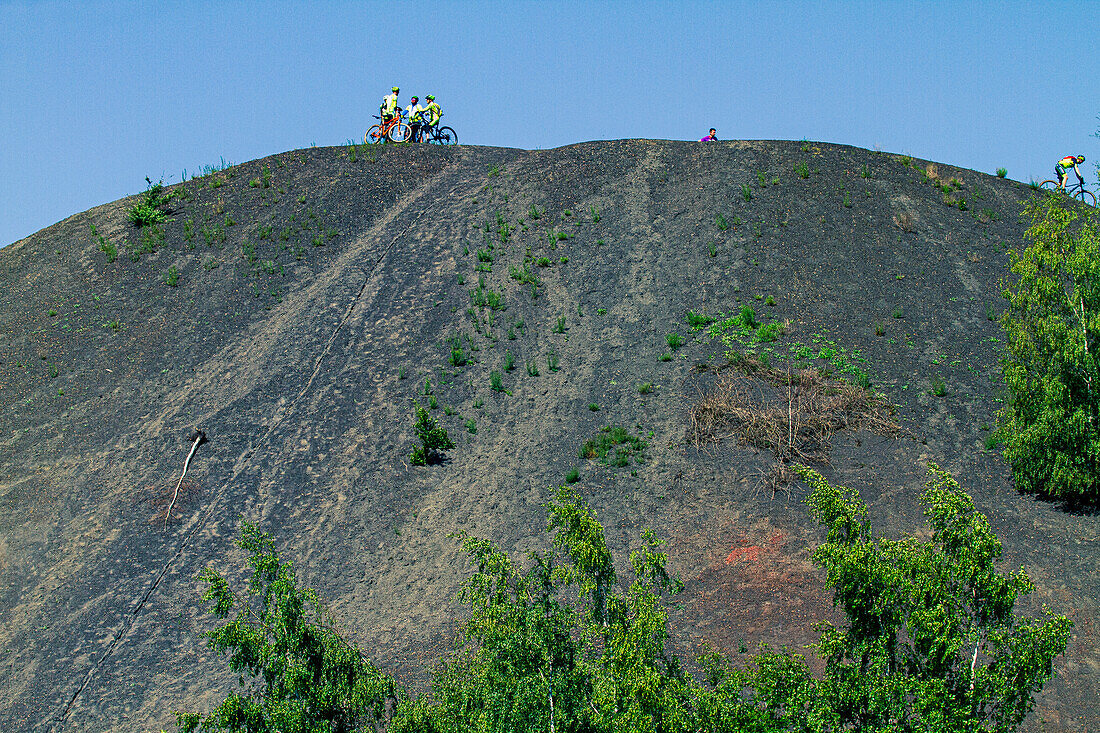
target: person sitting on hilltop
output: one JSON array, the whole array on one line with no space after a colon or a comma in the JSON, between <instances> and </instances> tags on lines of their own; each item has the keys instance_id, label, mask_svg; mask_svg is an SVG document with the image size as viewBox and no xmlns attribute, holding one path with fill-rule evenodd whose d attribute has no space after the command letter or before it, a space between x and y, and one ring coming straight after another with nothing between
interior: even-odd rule
<instances>
[{"instance_id":1,"label":"person sitting on hilltop","mask_svg":"<svg viewBox=\"0 0 1100 733\"><path fill-rule=\"evenodd\" d=\"M1085 158L1082 154L1077 156L1067 156L1058 161L1056 165L1055 170L1059 180L1058 189L1063 191L1068 178L1068 169L1072 168L1076 175L1080 184L1084 186L1084 180L1080 173L1078 166L1085 162Z\"/></svg>"},{"instance_id":2,"label":"person sitting on hilltop","mask_svg":"<svg viewBox=\"0 0 1100 733\"><path fill-rule=\"evenodd\" d=\"M700 142L707 141L717 141L716 132L716 128L710 128L708 135L700 139Z\"/></svg>"},{"instance_id":3,"label":"person sitting on hilltop","mask_svg":"<svg viewBox=\"0 0 1100 733\"><path fill-rule=\"evenodd\" d=\"M436 103L434 95L425 95L428 103L424 110L426 118L423 123L423 132L425 136L429 135L432 129L437 126L443 114L440 105Z\"/></svg>"},{"instance_id":4,"label":"person sitting on hilltop","mask_svg":"<svg viewBox=\"0 0 1100 733\"><path fill-rule=\"evenodd\" d=\"M398 103L399 87L395 86L391 88L391 94L384 97L380 108L382 123L384 124L397 114L399 108Z\"/></svg>"},{"instance_id":5,"label":"person sitting on hilltop","mask_svg":"<svg viewBox=\"0 0 1100 733\"><path fill-rule=\"evenodd\" d=\"M408 140L412 142L419 142L423 116L427 109L419 104L419 98L416 96L412 96L410 105L405 110L410 130Z\"/></svg>"}]
</instances>

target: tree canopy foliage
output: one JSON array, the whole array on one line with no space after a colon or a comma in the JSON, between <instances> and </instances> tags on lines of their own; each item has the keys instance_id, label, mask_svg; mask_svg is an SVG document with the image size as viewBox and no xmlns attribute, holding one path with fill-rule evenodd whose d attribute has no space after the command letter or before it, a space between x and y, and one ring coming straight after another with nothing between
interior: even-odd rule
<instances>
[{"instance_id":1,"label":"tree canopy foliage","mask_svg":"<svg viewBox=\"0 0 1100 733\"><path fill-rule=\"evenodd\" d=\"M1022 253L1014 253L1011 271L1018 279L1003 291L1009 305L1001 320L1007 336L1007 350L1001 362L1009 399L1001 414L1000 437L1019 490L1046 494L1072 501L1096 501L1100 496L1100 237L1096 214L1053 195L1031 202L1025 213L1033 222L1026 235L1029 244Z\"/></svg>"},{"instance_id":2,"label":"tree canopy foliage","mask_svg":"<svg viewBox=\"0 0 1100 733\"><path fill-rule=\"evenodd\" d=\"M412 701L335 632L312 590L298 591L289 567L272 551L271 540L248 523L240 546L249 551L253 572L248 599L234 597L223 577L208 569L206 598L218 619L235 618L206 634L214 650L230 653L230 665L249 691L231 695L210 715L179 714L181 731L365 731L382 724L392 732L605 731L609 733L681 731L818 732L843 730L957 732L1013 731L1031 710L1033 696L1053 674L1052 660L1066 647L1070 625L1064 616L1020 617L1013 612L1016 599L1033 589L1024 571L1003 575L994 568L1002 547L984 517L950 475L932 466L923 496L932 538L875 539L859 495L801 466L798 474L813 488L806 503L828 534L814 554L847 621L841 626L822 623L819 650L826 666L818 679L800 654L764 647L741 666L714 651L701 657L702 681L687 673L670 649L666 599L682 590L654 533L645 530L621 581L596 515L570 485L558 488L547 506L551 548L518 563L487 540L466 536L461 541L475 568L458 596L469 612L457 650L436 670L430 692ZM392 718L382 716L388 699L395 707Z\"/></svg>"},{"instance_id":3,"label":"tree canopy foliage","mask_svg":"<svg viewBox=\"0 0 1100 733\"><path fill-rule=\"evenodd\" d=\"M799 474L813 489L807 501L815 518L828 529L827 540L812 554L815 562L825 568L836 606L844 611L848 624L842 629L823 623L819 650L827 665L816 692L824 703L824 730L852 728L865 731L1013 731L1033 707L1032 697L1053 674L1052 662L1068 643L1070 621L1047 611L1040 619L1017 617L1013 611L1016 600L1034 589L1024 570L1002 575L994 565L1003 548L987 521L952 477L932 463L922 499L932 532L931 540L873 538L865 505L853 491L829 485L818 473L800 467Z\"/></svg>"},{"instance_id":4,"label":"tree canopy foliage","mask_svg":"<svg viewBox=\"0 0 1100 733\"><path fill-rule=\"evenodd\" d=\"M203 597L213 615L226 622L204 634L212 650L229 654L229 669L238 674L242 692L234 692L206 716L195 713L176 713L180 731L279 731L283 733L346 733L360 730L383 718L386 701L396 696L397 686L339 634L313 589L299 589L290 563L280 560L270 537L255 525L245 521L238 545L249 553L250 579L244 595L233 593L226 578L207 567L200 576L208 585Z\"/></svg>"}]
</instances>

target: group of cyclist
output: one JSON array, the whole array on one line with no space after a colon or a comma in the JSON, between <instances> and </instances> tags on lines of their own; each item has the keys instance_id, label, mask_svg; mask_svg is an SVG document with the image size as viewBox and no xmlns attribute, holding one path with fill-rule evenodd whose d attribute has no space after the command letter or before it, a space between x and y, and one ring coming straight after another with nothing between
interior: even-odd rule
<instances>
[{"instance_id":1,"label":"group of cyclist","mask_svg":"<svg viewBox=\"0 0 1100 733\"><path fill-rule=\"evenodd\" d=\"M441 107L435 100L435 96L430 94L425 97L427 104L421 105L418 96L412 96L410 105L402 111L398 103L400 88L394 85L391 90L391 94L384 96L380 109L383 127L395 117L404 114L410 129L408 140L412 142L418 142L427 138L433 128L437 127L443 114Z\"/></svg>"}]
</instances>

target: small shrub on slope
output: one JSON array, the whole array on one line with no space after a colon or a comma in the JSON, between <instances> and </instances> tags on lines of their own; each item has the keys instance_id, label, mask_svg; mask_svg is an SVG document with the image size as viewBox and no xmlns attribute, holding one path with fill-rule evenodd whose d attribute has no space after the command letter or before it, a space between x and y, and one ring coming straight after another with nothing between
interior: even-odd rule
<instances>
[{"instance_id":1,"label":"small shrub on slope","mask_svg":"<svg viewBox=\"0 0 1100 733\"><path fill-rule=\"evenodd\" d=\"M417 417L414 429L422 444L414 446L410 455L410 463L414 465L426 465L437 460L439 452L456 447L449 437L445 429L441 427L428 411L417 402L414 402Z\"/></svg>"},{"instance_id":2,"label":"small shrub on slope","mask_svg":"<svg viewBox=\"0 0 1100 733\"><path fill-rule=\"evenodd\" d=\"M128 209L127 216L129 221L139 227L158 224L162 222L167 218L165 212L160 209L171 200L171 195L164 193L163 183L152 184L150 178L146 177L148 188L141 196L140 200Z\"/></svg>"},{"instance_id":3,"label":"small shrub on slope","mask_svg":"<svg viewBox=\"0 0 1100 733\"><path fill-rule=\"evenodd\" d=\"M609 463L617 467L622 467L628 465L632 456L639 463L644 462L647 444L637 436L631 434L624 426L606 426L593 438L586 441L579 451L578 457L588 459L598 459L603 463Z\"/></svg>"}]
</instances>

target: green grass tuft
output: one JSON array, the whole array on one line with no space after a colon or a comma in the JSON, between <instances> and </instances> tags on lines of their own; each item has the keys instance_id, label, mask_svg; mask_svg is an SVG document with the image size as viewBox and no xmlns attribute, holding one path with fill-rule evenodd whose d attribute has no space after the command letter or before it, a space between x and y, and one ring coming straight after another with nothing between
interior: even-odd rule
<instances>
[{"instance_id":1,"label":"green grass tuft","mask_svg":"<svg viewBox=\"0 0 1100 733\"><path fill-rule=\"evenodd\" d=\"M620 467L628 465L632 457L638 463L644 463L647 444L637 436L632 435L626 427L609 425L601 429L595 437L586 441L579 451L578 456L583 459L597 459L602 463Z\"/></svg>"}]
</instances>

